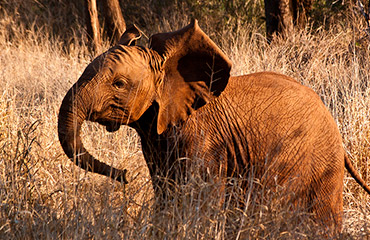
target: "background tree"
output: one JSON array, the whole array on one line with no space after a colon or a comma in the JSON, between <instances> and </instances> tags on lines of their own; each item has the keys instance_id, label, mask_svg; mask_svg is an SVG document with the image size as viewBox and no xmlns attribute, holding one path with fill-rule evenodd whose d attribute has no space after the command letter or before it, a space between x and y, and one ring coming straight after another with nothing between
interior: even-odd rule
<instances>
[{"instance_id":1,"label":"background tree","mask_svg":"<svg viewBox=\"0 0 370 240\"><path fill-rule=\"evenodd\" d=\"M122 13L118 0L103 0L98 2L101 3L103 9L102 14L102 18L104 22L104 27L106 31L106 36L113 44L118 41L120 37L126 28L126 24L124 19ZM87 32L92 42L93 48L98 51L101 46L102 40L102 36L98 13L98 6L96 0L85 0L86 18Z\"/></svg>"},{"instance_id":2,"label":"background tree","mask_svg":"<svg viewBox=\"0 0 370 240\"><path fill-rule=\"evenodd\" d=\"M114 43L118 41L123 33L126 29L126 24L124 19L122 13L119 2L118 0L102 0L101 2L103 7L105 28L107 36Z\"/></svg>"},{"instance_id":3,"label":"background tree","mask_svg":"<svg viewBox=\"0 0 370 240\"><path fill-rule=\"evenodd\" d=\"M91 41L94 49L97 50L100 48L102 41L101 37L100 26L98 18L98 14L96 0L87 0L85 1L86 7L85 5L86 13L86 23L87 31L89 38Z\"/></svg>"},{"instance_id":4,"label":"background tree","mask_svg":"<svg viewBox=\"0 0 370 240\"><path fill-rule=\"evenodd\" d=\"M266 27L266 36L268 41L270 42L275 34L285 38L293 31L294 26L302 27L306 24L308 17L310 11L314 0L264 0L265 5Z\"/></svg>"}]
</instances>

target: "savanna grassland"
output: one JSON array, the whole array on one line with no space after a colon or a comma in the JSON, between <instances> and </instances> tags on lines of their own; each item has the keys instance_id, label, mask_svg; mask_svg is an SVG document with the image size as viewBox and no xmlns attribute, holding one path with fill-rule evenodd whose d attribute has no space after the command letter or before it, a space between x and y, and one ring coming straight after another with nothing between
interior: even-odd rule
<instances>
[{"instance_id":1,"label":"savanna grassland","mask_svg":"<svg viewBox=\"0 0 370 240\"><path fill-rule=\"evenodd\" d=\"M152 212L153 194L148 171L142 156L139 140L134 130L124 127L112 134L97 124L86 122L83 127L82 136L85 146L94 156L116 167L129 170L128 176L129 184L124 186L105 177L89 173L76 167L64 154L57 138L57 116L62 99L90 61L100 53L90 51L82 22L83 17L78 15L79 1L72 5L61 0L45 1L15 1L5 0L0 5L0 239L321 239L324 235L315 223L304 221L307 217L305 213L292 212L280 199L279 193L268 194L247 192L245 208L240 209L227 198L224 207L220 207L210 193L214 187L212 182L205 182L197 175L185 185L178 186L173 200L160 212ZM315 90L330 110L342 134L345 149L363 178L370 184L370 38L363 31L366 27L363 17L344 0L335 12L329 3L314 8L313 21L305 29L297 30L286 40L277 39L270 44L266 43L264 30L262 1L252 0L243 2L244 12L233 12L233 18L216 6L192 9L181 3L171 9L151 11L150 4L140 0L128 6L125 17L127 23L136 23L147 36L157 32L174 30L186 25L191 17L197 17L202 28L220 46L233 62L232 76L262 71L273 71L289 75ZM344 184L344 220L343 233L334 237L341 239L370 239L370 198L346 172ZM242 192L235 183L230 195L238 196ZM256 196L265 198L264 205L253 202ZM107 41L101 51L110 48ZM158 1L153 1L153 6L160 7ZM147 44L145 36L140 44ZM195 7L198 1L191 1Z\"/></svg>"}]
</instances>

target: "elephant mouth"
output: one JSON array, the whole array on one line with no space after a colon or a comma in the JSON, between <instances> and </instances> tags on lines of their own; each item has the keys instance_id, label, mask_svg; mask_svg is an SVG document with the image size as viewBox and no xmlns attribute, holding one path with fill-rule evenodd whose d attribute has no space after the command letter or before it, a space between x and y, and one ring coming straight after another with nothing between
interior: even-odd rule
<instances>
[{"instance_id":1,"label":"elephant mouth","mask_svg":"<svg viewBox=\"0 0 370 240\"><path fill-rule=\"evenodd\" d=\"M104 126L105 126L107 131L112 133L118 131L120 128L120 124L115 122L105 121L96 121L100 124Z\"/></svg>"}]
</instances>

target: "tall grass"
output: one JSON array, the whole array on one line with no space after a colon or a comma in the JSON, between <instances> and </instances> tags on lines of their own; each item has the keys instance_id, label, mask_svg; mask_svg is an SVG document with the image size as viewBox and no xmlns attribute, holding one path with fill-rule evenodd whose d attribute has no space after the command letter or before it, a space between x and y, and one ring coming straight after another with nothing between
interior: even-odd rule
<instances>
[{"instance_id":1,"label":"tall grass","mask_svg":"<svg viewBox=\"0 0 370 240\"><path fill-rule=\"evenodd\" d=\"M160 211L153 211L153 192L148 171L141 153L139 139L133 130L125 127L113 134L108 133L98 124L85 123L82 132L83 142L93 155L116 167L129 169L129 185L123 186L105 177L89 173L76 167L63 153L57 138L57 114L63 97L93 57L89 52L82 35L72 37L68 44L54 37L47 29L26 27L11 14L3 14L0 23L0 225L0 239L83 239L87 238L124 239L266 239L319 239L323 236L319 226L309 221L305 212L292 212L279 192L253 191L262 187L252 176L248 181L253 187L245 194L236 179L230 179L230 195L217 197L213 194L218 187L217 183L205 182L196 173L186 185L176 186L173 199ZM316 91L331 111L343 136L344 144L353 162L366 181L370 183L370 123L370 87L370 51L369 42L358 42L362 21L357 15L348 15L347 21L332 25L329 30L317 30L307 29L295 32L287 41L277 40L270 45L266 44L261 26L253 22L233 31L227 28L214 33L208 23L200 23L234 62L232 75L245 74L260 71L275 71L290 75ZM370 236L370 199L350 177L345 177L344 232L337 238L344 239L360 239ZM179 17L174 14L156 22L156 31L169 31L184 26L188 20L187 16ZM225 197L225 207L220 207L220 197ZM239 208L236 199L245 203Z\"/></svg>"}]
</instances>

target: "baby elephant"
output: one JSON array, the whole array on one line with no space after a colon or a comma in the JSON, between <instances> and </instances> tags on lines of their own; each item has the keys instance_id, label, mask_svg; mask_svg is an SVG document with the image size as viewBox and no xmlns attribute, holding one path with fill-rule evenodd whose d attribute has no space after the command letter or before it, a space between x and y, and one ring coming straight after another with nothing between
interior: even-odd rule
<instances>
[{"instance_id":1,"label":"baby elephant","mask_svg":"<svg viewBox=\"0 0 370 240\"><path fill-rule=\"evenodd\" d=\"M340 232L342 222L344 166L369 194L370 189L360 177L347 157L342 145L342 139L335 122L316 93L291 78L277 73L264 72L234 77L230 77L231 61L199 27L195 19L188 26L174 32L156 34L151 37L149 47L134 46L141 33L135 26L128 28L121 38L119 43L98 57L88 65L82 75L66 95L60 108L58 123L59 140L66 155L80 167L127 183L124 170L115 169L97 160L87 152L82 143L80 133L82 123L86 120L101 123L110 132L117 131L122 123L136 129L141 139L143 153L150 171L156 197L162 197L169 191L164 191L168 180L180 183L185 181L185 171L196 164L198 169L225 183L227 178L248 176L253 168L253 176L270 189L281 185L289 193L294 193L293 204L313 212L314 218Z\"/></svg>"}]
</instances>

